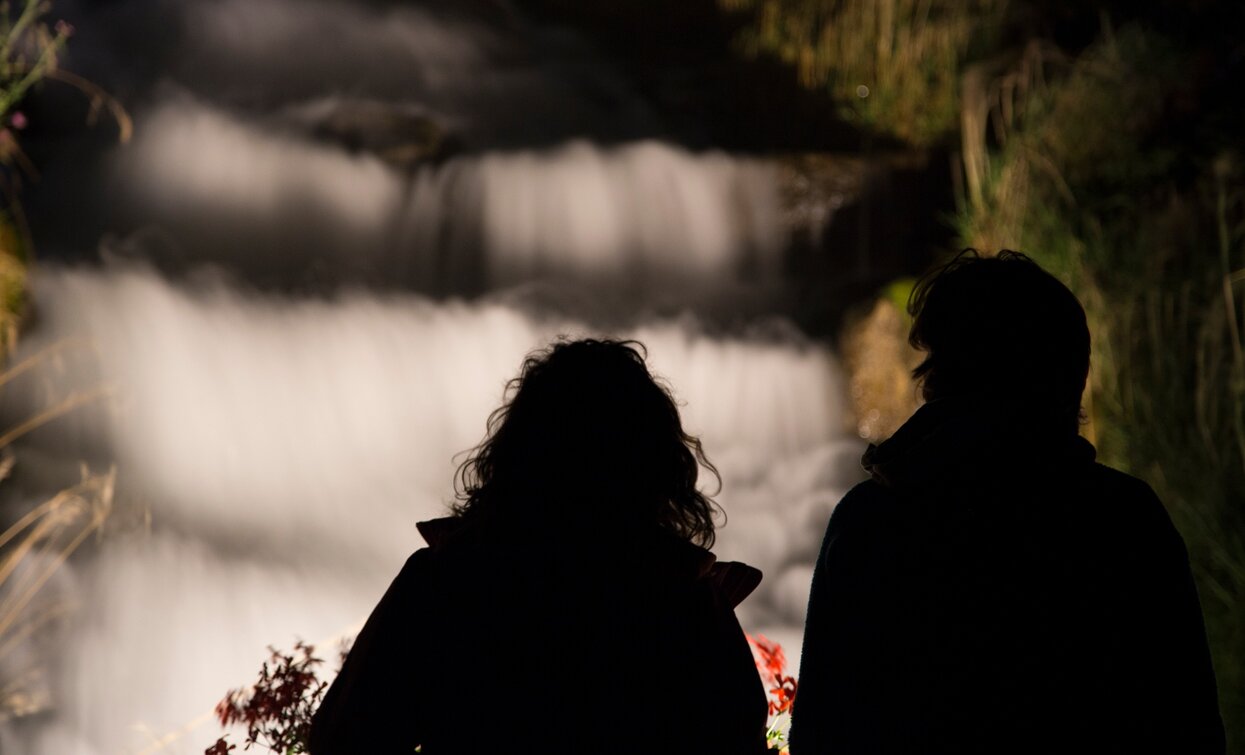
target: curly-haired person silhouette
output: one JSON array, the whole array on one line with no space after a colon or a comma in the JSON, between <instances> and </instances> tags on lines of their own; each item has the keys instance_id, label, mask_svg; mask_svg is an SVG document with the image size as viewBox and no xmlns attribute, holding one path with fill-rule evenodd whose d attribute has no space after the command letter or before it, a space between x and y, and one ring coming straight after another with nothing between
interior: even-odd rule
<instances>
[{"instance_id":1,"label":"curly-haired person silhouette","mask_svg":"<svg viewBox=\"0 0 1245 755\"><path fill-rule=\"evenodd\" d=\"M911 343L927 353L917 370L926 403L888 440L868 450L863 461L872 478L849 491L831 517L813 578L791 735L793 755L976 753L1162 753L1172 755L1223 753L1226 748L1204 627L1184 545L1159 500L1145 483L1095 462L1095 448L1078 435L1080 403L1089 368L1090 338L1083 309L1068 288L1023 255L1011 251L986 259L969 250L918 284L911 301Z\"/></svg>"},{"instance_id":2,"label":"curly-haired person silhouette","mask_svg":"<svg viewBox=\"0 0 1245 755\"><path fill-rule=\"evenodd\" d=\"M526 359L520 376L510 383L507 402L489 418L487 438L459 469L459 500L451 516L418 525L429 546L414 552L367 622L314 719L310 744L312 755L408 755L419 745L423 755L528 753L753 755L765 752L766 700L749 646L732 610L760 581L760 572L742 564L718 563L707 549L713 543L715 504L695 487L701 465L713 472L697 440L684 432L672 396L650 375L639 343L604 340L563 341Z\"/></svg>"}]
</instances>

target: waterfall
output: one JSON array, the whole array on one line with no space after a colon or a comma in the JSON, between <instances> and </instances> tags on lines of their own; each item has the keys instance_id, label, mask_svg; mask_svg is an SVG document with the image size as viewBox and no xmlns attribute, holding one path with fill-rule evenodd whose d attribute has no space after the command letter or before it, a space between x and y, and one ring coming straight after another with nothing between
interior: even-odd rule
<instances>
[{"instance_id":1,"label":"waterfall","mask_svg":"<svg viewBox=\"0 0 1245 755\"><path fill-rule=\"evenodd\" d=\"M241 293L222 284L187 290L146 269L44 270L34 292L47 314L28 350L74 337L93 344L85 366L69 365L64 381L108 379L121 393L96 413L73 416L37 435L34 446L109 448L121 471L121 516L140 510L153 527L108 540L77 574L72 594L88 621L73 630L59 664L58 689L78 691L59 702L57 726L42 733L38 751L127 752L141 750L144 736L172 731L204 712L227 689L245 682L268 644L332 636L360 620L412 549L420 545L414 522L444 514L456 456L482 438L485 418L527 351L561 335L594 332L579 322L542 320L501 304L438 303L415 295L379 297L360 291L331 300L301 300ZM803 609L803 596L782 581L789 570L802 577L830 508L842 491L841 460L859 450L841 436L842 390L835 360L826 349L794 337L788 342L707 336L686 322L655 322L621 333L648 344L653 369L673 385L690 431L699 434L724 475L722 502L730 518L720 535L719 556L756 563L772 578L741 614L760 622L791 623ZM40 386L18 383L6 400L30 406ZM74 743L71 750L48 749L51 741Z\"/></svg>"},{"instance_id":2,"label":"waterfall","mask_svg":"<svg viewBox=\"0 0 1245 755\"><path fill-rule=\"evenodd\" d=\"M76 555L49 589L77 608L57 629L47 665L53 707L39 719L0 722L0 749L7 753L199 753L216 738L216 726L204 716L227 690L250 682L268 646L327 640L357 626L420 539L413 524L445 511L458 454L481 440L486 420L526 353L562 335L606 334L641 339L724 478L719 500L729 515L714 551L762 567L767 580L738 610L745 628L781 638L795 662L811 567L830 509L858 474L859 442L846 434L842 380L834 353L781 322L784 238L775 169L761 159L690 150L661 140L645 108L609 68L560 35L552 39L499 10L483 16L326 0L129 0L96 16L144 29L151 18L172 16L181 52L147 61L167 73L136 111L135 139L106 162L108 195L97 200L142 233L94 266L41 265L32 280L35 321L17 357L57 344L77 345L4 389L2 415L10 424L61 394L105 384L115 389L107 401L65 417L27 437L17 450L19 473L58 481L81 460L118 465L117 505L105 536ZM472 147L437 162L405 167L308 132L305 119L354 97L438 118ZM127 50L116 41L87 49L80 61L117 75ZM719 328L714 314L762 314L750 327ZM12 512L32 505L28 492L0 503ZM559 302L522 295L537 286ZM157 248L142 240L153 233L168 241Z\"/></svg>"},{"instance_id":3,"label":"waterfall","mask_svg":"<svg viewBox=\"0 0 1245 755\"><path fill-rule=\"evenodd\" d=\"M140 116L134 143L116 156L117 195L148 221L181 229L196 262L215 261L252 274L290 276L311 263L325 266L334 276L402 283L412 290L441 294L509 287L536 279L678 287L686 297L689 284L705 288L748 280L751 285L777 284L782 236L773 169L761 161L732 158L720 153L694 154L669 144L649 140L606 149L581 140L554 148L497 152L458 158L405 175L372 155L354 155L208 106L182 95L154 107Z\"/></svg>"}]
</instances>

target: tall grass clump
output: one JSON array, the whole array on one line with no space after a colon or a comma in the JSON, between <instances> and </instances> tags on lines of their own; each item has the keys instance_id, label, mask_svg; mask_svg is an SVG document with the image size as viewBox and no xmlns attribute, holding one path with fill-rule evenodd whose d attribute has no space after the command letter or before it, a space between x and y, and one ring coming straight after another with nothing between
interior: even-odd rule
<instances>
[{"instance_id":1,"label":"tall grass clump","mask_svg":"<svg viewBox=\"0 0 1245 755\"><path fill-rule=\"evenodd\" d=\"M869 132L896 138L917 147L933 146L955 133L958 124L960 70L964 61L976 51L987 47L1006 5L1005 0L720 0L726 10L751 13L752 19L739 38L740 47L749 55L772 55L793 66L800 82L811 89L825 88L844 117Z\"/></svg>"},{"instance_id":2,"label":"tall grass clump","mask_svg":"<svg viewBox=\"0 0 1245 755\"><path fill-rule=\"evenodd\" d=\"M95 473L84 465L78 482L34 506L0 531L0 720L37 713L51 704L44 657L27 651L27 646L74 608L59 595L49 595L45 588L72 554L101 528L111 509L116 476L115 469ZM106 387L70 393L49 407L34 412L30 417L0 431L0 484L7 480L17 462L11 445L22 436L81 407L104 398L110 392ZM40 352L0 372L0 391L15 379L76 344L62 343Z\"/></svg>"}]
</instances>

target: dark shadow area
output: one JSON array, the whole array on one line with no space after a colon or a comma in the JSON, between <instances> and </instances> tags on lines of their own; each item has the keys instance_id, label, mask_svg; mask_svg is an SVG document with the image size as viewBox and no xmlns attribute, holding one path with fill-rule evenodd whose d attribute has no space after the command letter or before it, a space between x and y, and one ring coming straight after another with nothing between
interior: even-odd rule
<instances>
[{"instance_id":1,"label":"dark shadow area","mask_svg":"<svg viewBox=\"0 0 1245 755\"><path fill-rule=\"evenodd\" d=\"M846 314L863 302L868 302L887 284L903 276L916 277L931 264L937 252L954 242L955 232L948 220L955 207L952 158L943 151L881 154L861 160L862 172L846 203L833 211L824 225L794 236L787 257L788 278L794 282L793 303L796 319L808 332L836 339Z\"/></svg>"},{"instance_id":2,"label":"dark shadow area","mask_svg":"<svg viewBox=\"0 0 1245 755\"><path fill-rule=\"evenodd\" d=\"M867 450L862 462L873 478L853 488L832 515L813 579L792 729L792 755L838 752L971 752L1048 753L1153 752L1222 755L1226 749L1207 637L1185 546L1158 498L1145 482L1095 462L1095 448L1078 434L1081 396L1089 369L1090 337L1084 312L1071 291L1024 256L1005 252L995 259L964 254L916 286L912 342L926 353L917 371L927 403L889 439Z\"/></svg>"},{"instance_id":3,"label":"dark shadow area","mask_svg":"<svg viewBox=\"0 0 1245 755\"><path fill-rule=\"evenodd\" d=\"M824 92L801 87L792 67L770 58L748 60L733 48L733 39L746 20L743 14L726 13L717 0L665 3L654 0L631 0L615 3L579 3L568 0L519 0L518 5L543 22L568 25L592 40L614 57L666 121L672 138L693 147L762 152L850 152L860 148L861 132L838 117L834 103Z\"/></svg>"}]
</instances>

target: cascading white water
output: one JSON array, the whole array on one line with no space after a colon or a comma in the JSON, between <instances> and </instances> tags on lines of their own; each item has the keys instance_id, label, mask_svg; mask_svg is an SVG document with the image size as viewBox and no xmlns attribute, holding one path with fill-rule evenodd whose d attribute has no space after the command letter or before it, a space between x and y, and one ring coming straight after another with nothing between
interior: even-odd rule
<instances>
[{"instance_id":1,"label":"cascading white water","mask_svg":"<svg viewBox=\"0 0 1245 755\"><path fill-rule=\"evenodd\" d=\"M360 622L408 553L421 544L413 523L445 511L457 453L475 445L523 355L559 334L595 334L592 318L509 304L506 290L532 282L618 304L617 289L640 295L663 286L682 295L688 317L650 318L615 310L615 320L633 323L610 333L639 338L684 405L684 419L723 473L721 501L729 517L715 551L762 567L767 581L738 611L746 628L782 639L794 663L814 553L830 510L849 483L858 443L844 435L842 385L829 349L797 335L709 335L696 325L697 291L751 291L781 287L781 238L774 173L759 161L689 151L651 139L605 148L580 140L553 147L483 151L405 174L376 159L296 134L277 117L211 101L227 86L270 94L306 82L284 63L239 84L226 57L260 61L282 49L298 50L331 82L347 81L346 63L313 40L342 24L345 48L383 79L366 95L392 98L402 82L419 80L430 110L464 118L497 84L458 97L445 84L491 68L501 38L410 10L382 12L322 0L298 5L282 0L167 5L198 23L184 78L198 91L165 95L138 117L135 142L117 153L112 164L114 184L143 220L186 242L201 233L227 247L207 257L232 271L224 277L186 276L175 282L142 263L112 263L88 269L46 267L36 272L33 295L40 316L23 353L71 338L92 344L46 373L5 387L5 417L16 417L43 402L47 384L117 386L109 404L65 418L30 437L18 456L72 462L85 455L119 465L119 522L149 521L146 527L121 526L70 564L56 588L80 606L51 665L55 708L42 720L0 724L0 751L44 754L199 753L217 734L202 717L227 689L249 683L268 645L328 639ZM260 293L237 283L251 274L292 278L313 263L353 285L319 298ZM572 98L528 68L521 75L546 98ZM426 296L495 291L472 302ZM420 49L426 25L450 36ZM261 31L242 21L257 14L267 19ZM305 96L338 96L338 84ZM507 111L518 132L532 124Z\"/></svg>"},{"instance_id":2,"label":"cascading white water","mask_svg":"<svg viewBox=\"0 0 1245 755\"><path fill-rule=\"evenodd\" d=\"M146 270L44 271L34 292L48 313L29 349L72 336L94 343L98 373L121 386L121 394L100 418L69 419L43 441L103 445L115 452L129 504L149 507L152 531L111 540L77 575L76 594L86 620L61 658L60 701L56 726L41 730L33 752L137 752L151 733L166 734L202 714L225 689L245 682L268 644L332 636L361 619L410 550L420 545L414 522L439 515L452 495L453 456L480 440L486 416L526 351L560 334L591 332L575 322L543 322L501 305L438 304L412 296L379 299L361 293L326 302L257 298L221 287L187 292ZM843 482L836 461L858 449L840 437L841 393L835 362L824 348L800 342L777 343L707 337L680 323L655 323L627 332L649 345L653 369L668 379L685 405L685 421L721 466L729 522L721 532L718 554L759 565L771 581L740 613L752 627L791 624L804 608L799 582ZM18 385L9 401L29 403ZM166 751L194 752L190 742Z\"/></svg>"},{"instance_id":3,"label":"cascading white water","mask_svg":"<svg viewBox=\"0 0 1245 755\"><path fill-rule=\"evenodd\" d=\"M142 115L134 143L118 153L116 164L118 191L145 214L210 238L210 258L244 269L285 270L316 261L339 273L372 273L422 291L439 293L507 287L537 278L673 286L709 288L747 281L754 286L777 283L782 236L772 167L759 161L735 159L720 153L696 154L654 140L605 149L580 140L558 148L466 156L406 176L371 155L354 155L238 118L179 95Z\"/></svg>"}]
</instances>

